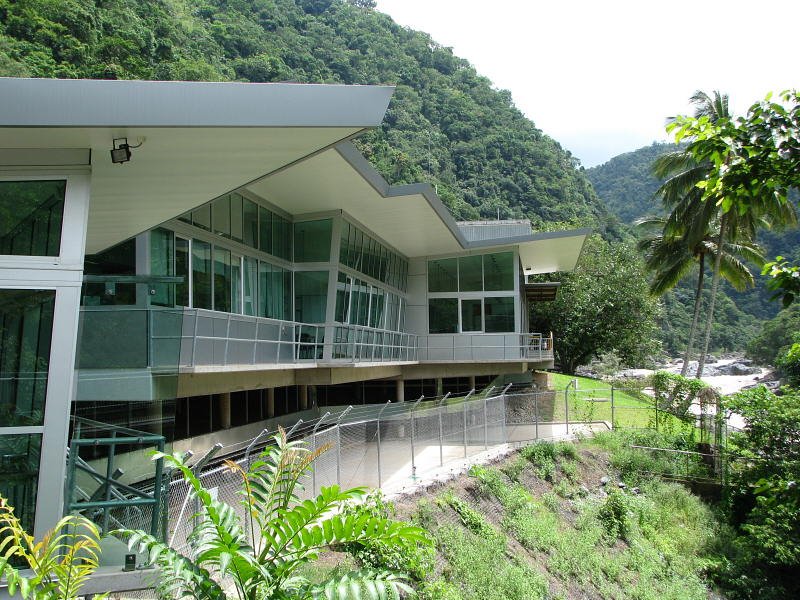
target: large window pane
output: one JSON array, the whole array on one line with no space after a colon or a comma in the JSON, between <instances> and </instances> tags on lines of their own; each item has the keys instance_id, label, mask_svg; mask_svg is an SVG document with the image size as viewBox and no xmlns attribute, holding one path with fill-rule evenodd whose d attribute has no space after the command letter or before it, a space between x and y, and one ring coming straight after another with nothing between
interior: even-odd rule
<instances>
[{"instance_id":1,"label":"large window pane","mask_svg":"<svg viewBox=\"0 0 800 600\"><path fill-rule=\"evenodd\" d=\"M499 333L514 332L514 297L492 297L484 299L485 325L485 331L488 333Z\"/></svg>"},{"instance_id":2,"label":"large window pane","mask_svg":"<svg viewBox=\"0 0 800 600\"><path fill-rule=\"evenodd\" d=\"M193 307L199 308L212 309L212 284L211 261L211 247L208 243L197 240L192 240L192 265Z\"/></svg>"},{"instance_id":3,"label":"large window pane","mask_svg":"<svg viewBox=\"0 0 800 600\"><path fill-rule=\"evenodd\" d=\"M150 232L151 260L151 275L170 276L175 275L174 264L174 232L164 229L158 228ZM153 285L155 294L151 296L151 303L160 306L174 306L174 285L165 283Z\"/></svg>"},{"instance_id":4,"label":"large window pane","mask_svg":"<svg viewBox=\"0 0 800 600\"><path fill-rule=\"evenodd\" d=\"M231 237L238 241L243 241L243 199L241 195L235 193L230 195L230 210L231 232Z\"/></svg>"},{"instance_id":5,"label":"large window pane","mask_svg":"<svg viewBox=\"0 0 800 600\"><path fill-rule=\"evenodd\" d=\"M231 274L231 254L229 250L215 247L214 252L214 310L225 312L231 312L231 299L232 295Z\"/></svg>"},{"instance_id":6,"label":"large window pane","mask_svg":"<svg viewBox=\"0 0 800 600\"><path fill-rule=\"evenodd\" d=\"M189 282L190 278L189 267L189 240L183 238L175 237L175 275L184 278L183 282L176 284L176 295L175 302L177 306L189 306Z\"/></svg>"},{"instance_id":7,"label":"large window pane","mask_svg":"<svg viewBox=\"0 0 800 600\"><path fill-rule=\"evenodd\" d=\"M258 271L258 262L255 258L244 257L244 280L243 285L244 289L243 306L243 310L244 314L254 316L261 313L257 313L258 308L257 301Z\"/></svg>"},{"instance_id":8,"label":"large window pane","mask_svg":"<svg viewBox=\"0 0 800 600\"><path fill-rule=\"evenodd\" d=\"M429 333L433 334L442 333L456 333L458 330L458 299L454 298L433 298L429 300Z\"/></svg>"},{"instance_id":9,"label":"large window pane","mask_svg":"<svg viewBox=\"0 0 800 600\"><path fill-rule=\"evenodd\" d=\"M460 291L483 291L482 270L483 257L481 255L473 256L460 257L458 260L459 268L459 287Z\"/></svg>"},{"instance_id":10,"label":"large window pane","mask_svg":"<svg viewBox=\"0 0 800 600\"><path fill-rule=\"evenodd\" d=\"M448 258L428 261L428 286L429 292L454 292L458 291L458 264L456 258Z\"/></svg>"},{"instance_id":11,"label":"large window pane","mask_svg":"<svg viewBox=\"0 0 800 600\"><path fill-rule=\"evenodd\" d=\"M272 254L285 260L292 260L292 227L290 222L274 213L272 216L272 227L273 243Z\"/></svg>"},{"instance_id":12,"label":"large window pane","mask_svg":"<svg viewBox=\"0 0 800 600\"><path fill-rule=\"evenodd\" d=\"M205 230L211 230L211 204L207 204L197 209L192 212L192 224Z\"/></svg>"},{"instance_id":13,"label":"large window pane","mask_svg":"<svg viewBox=\"0 0 800 600\"><path fill-rule=\"evenodd\" d=\"M24 435L0 435L0 495L7 499L9 504L14 507L14 513L28 533L32 533L34 522L40 460L42 434L26 434Z\"/></svg>"},{"instance_id":14,"label":"large window pane","mask_svg":"<svg viewBox=\"0 0 800 600\"><path fill-rule=\"evenodd\" d=\"M0 289L0 427L42 425L46 393L55 295L54 291Z\"/></svg>"},{"instance_id":15,"label":"large window pane","mask_svg":"<svg viewBox=\"0 0 800 600\"><path fill-rule=\"evenodd\" d=\"M214 201L212 205L213 231L218 234L223 236L230 237L231 233L230 196L227 195Z\"/></svg>"},{"instance_id":16,"label":"large window pane","mask_svg":"<svg viewBox=\"0 0 800 600\"><path fill-rule=\"evenodd\" d=\"M64 180L58 181L0 181L0 255L59 256L66 184Z\"/></svg>"},{"instance_id":17,"label":"large window pane","mask_svg":"<svg viewBox=\"0 0 800 600\"><path fill-rule=\"evenodd\" d=\"M242 259L238 256L232 255L231 260L231 307L230 312L238 314L242 314Z\"/></svg>"},{"instance_id":18,"label":"large window pane","mask_svg":"<svg viewBox=\"0 0 800 600\"><path fill-rule=\"evenodd\" d=\"M248 246L254 248L258 248L258 206L253 202L247 199L243 199L243 243Z\"/></svg>"},{"instance_id":19,"label":"large window pane","mask_svg":"<svg viewBox=\"0 0 800 600\"><path fill-rule=\"evenodd\" d=\"M295 262L328 262L330 258L330 253L332 229L332 219L294 223L294 252Z\"/></svg>"},{"instance_id":20,"label":"large window pane","mask_svg":"<svg viewBox=\"0 0 800 600\"><path fill-rule=\"evenodd\" d=\"M264 252L272 254L272 241L273 237L272 230L272 221L273 213L262 207L258 207L260 236L259 241L259 249Z\"/></svg>"},{"instance_id":21,"label":"large window pane","mask_svg":"<svg viewBox=\"0 0 800 600\"><path fill-rule=\"evenodd\" d=\"M338 274L335 317L336 322L346 323L350 297L350 290L347 281L346 274L340 273Z\"/></svg>"},{"instance_id":22,"label":"large window pane","mask_svg":"<svg viewBox=\"0 0 800 600\"><path fill-rule=\"evenodd\" d=\"M483 330L482 317L482 299L461 299L462 321L462 332L477 332Z\"/></svg>"},{"instance_id":23,"label":"large window pane","mask_svg":"<svg viewBox=\"0 0 800 600\"><path fill-rule=\"evenodd\" d=\"M513 258L514 256L512 252L504 252L483 255L484 279L484 289L488 291L510 291L514 289L514 277Z\"/></svg>"},{"instance_id":24,"label":"large window pane","mask_svg":"<svg viewBox=\"0 0 800 600\"><path fill-rule=\"evenodd\" d=\"M320 323L325 322L326 314L328 271L317 271L315 272L295 272L294 276L295 284L295 320L304 323Z\"/></svg>"}]
</instances>

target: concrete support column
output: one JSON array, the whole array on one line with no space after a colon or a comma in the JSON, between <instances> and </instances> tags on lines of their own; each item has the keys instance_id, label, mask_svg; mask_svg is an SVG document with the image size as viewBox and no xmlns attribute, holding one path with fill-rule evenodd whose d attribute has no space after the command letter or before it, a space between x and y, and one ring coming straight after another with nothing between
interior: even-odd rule
<instances>
[{"instance_id":1,"label":"concrete support column","mask_svg":"<svg viewBox=\"0 0 800 600\"><path fill-rule=\"evenodd\" d=\"M405 398L404 385L404 380L399 378L396 382L396 402L403 403Z\"/></svg>"},{"instance_id":2,"label":"concrete support column","mask_svg":"<svg viewBox=\"0 0 800 600\"><path fill-rule=\"evenodd\" d=\"M298 385L298 398L299 410L307 410L308 406L308 385Z\"/></svg>"},{"instance_id":3,"label":"concrete support column","mask_svg":"<svg viewBox=\"0 0 800 600\"><path fill-rule=\"evenodd\" d=\"M469 376L468 381L468 385L470 390L474 390L476 387L476 377L474 376Z\"/></svg>"},{"instance_id":4,"label":"concrete support column","mask_svg":"<svg viewBox=\"0 0 800 600\"><path fill-rule=\"evenodd\" d=\"M443 391L443 379L441 378L436 378L436 395L439 396L443 396L444 392Z\"/></svg>"},{"instance_id":5,"label":"concrete support column","mask_svg":"<svg viewBox=\"0 0 800 600\"><path fill-rule=\"evenodd\" d=\"M275 415L275 392L274 388L268 388L266 391L266 396L267 418L273 418Z\"/></svg>"},{"instance_id":6,"label":"concrete support column","mask_svg":"<svg viewBox=\"0 0 800 600\"><path fill-rule=\"evenodd\" d=\"M219 395L218 400L220 424L223 429L231 429L231 394L227 392Z\"/></svg>"},{"instance_id":7,"label":"concrete support column","mask_svg":"<svg viewBox=\"0 0 800 600\"><path fill-rule=\"evenodd\" d=\"M545 390L553 388L552 379L552 373L545 371L535 371L532 373L533 377L533 381L537 389Z\"/></svg>"}]
</instances>

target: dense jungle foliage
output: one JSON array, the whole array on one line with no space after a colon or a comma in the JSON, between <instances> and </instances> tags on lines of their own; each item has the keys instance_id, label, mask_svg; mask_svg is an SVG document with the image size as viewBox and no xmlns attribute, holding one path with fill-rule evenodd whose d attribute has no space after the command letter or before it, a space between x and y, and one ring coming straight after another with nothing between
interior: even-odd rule
<instances>
[{"instance_id":1,"label":"dense jungle foliage","mask_svg":"<svg viewBox=\"0 0 800 600\"><path fill-rule=\"evenodd\" d=\"M382 128L359 138L359 147L391 183L430 181L458 219L497 218L499 208L500 218L529 218L536 227L558 228L557 223L603 224L609 216L571 154L539 130L513 106L509 91L497 90L467 62L433 41L427 34L399 26L390 17L372 9L372 2L359 0L0 0L0 75L41 77L194 80L282 81L397 85L396 91Z\"/></svg>"},{"instance_id":2,"label":"dense jungle foliage","mask_svg":"<svg viewBox=\"0 0 800 600\"><path fill-rule=\"evenodd\" d=\"M632 225L638 218L649 215L663 214L663 210L655 194L661 183L651 172L651 165L659 155L679 149L678 144L654 143L640 149L617 156L602 165L584 170L596 191L609 210L627 225ZM765 321L774 318L780 308L779 302L769 302L771 293L766 287L766 278L758 275L756 287L739 293L726 282L722 282L717 300L718 305L712 337L712 350L743 350L764 334ZM662 338L666 352L675 355L683 350L691 321L695 276L690 276L683 280L672 290L663 296ZM800 230L795 228L784 231L761 231L757 241L764 247L766 257L781 255L794 258L800 247ZM753 358L762 361L774 360L774 352L767 355L762 352L753 354ZM708 289L705 294L704 305L708 304ZM753 272L758 274L759 269L751 265ZM710 267L706 273L710 282Z\"/></svg>"}]
</instances>

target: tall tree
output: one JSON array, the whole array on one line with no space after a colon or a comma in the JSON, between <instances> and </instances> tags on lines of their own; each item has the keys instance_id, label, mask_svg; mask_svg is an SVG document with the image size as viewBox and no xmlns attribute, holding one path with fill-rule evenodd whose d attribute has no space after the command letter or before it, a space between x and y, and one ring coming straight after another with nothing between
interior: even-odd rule
<instances>
[{"instance_id":1,"label":"tall tree","mask_svg":"<svg viewBox=\"0 0 800 600\"><path fill-rule=\"evenodd\" d=\"M800 164L800 112L797 95L786 94L784 99L795 103L789 108L775 104L756 104L750 108L747 117L734 120L728 115L715 114L715 110L728 106L717 100L717 92L710 104L708 95L694 117L677 117L667 127L667 131L676 131L676 141L690 139L686 152L699 164L708 165L706 175L695 184L702 192L701 200L707 205L716 207L719 226L703 352L700 356L697 377L701 377L710 341L713 319L715 295L718 289L724 242L728 238L735 242L745 236L752 240L759 227L797 224L794 208L787 198L788 188L796 186L800 176L793 168Z\"/></svg>"}]
</instances>

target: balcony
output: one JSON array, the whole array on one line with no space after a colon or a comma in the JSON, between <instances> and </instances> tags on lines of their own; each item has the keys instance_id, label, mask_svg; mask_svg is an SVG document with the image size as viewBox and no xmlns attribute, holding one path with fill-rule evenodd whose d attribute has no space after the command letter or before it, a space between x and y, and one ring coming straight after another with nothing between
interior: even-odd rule
<instances>
[{"instance_id":1,"label":"balcony","mask_svg":"<svg viewBox=\"0 0 800 600\"><path fill-rule=\"evenodd\" d=\"M552 334L546 337L539 333L520 334L514 333L507 334L464 333L460 334L441 334L420 336L418 354L420 362L450 362L521 361L544 362L553 361L553 341Z\"/></svg>"}]
</instances>

